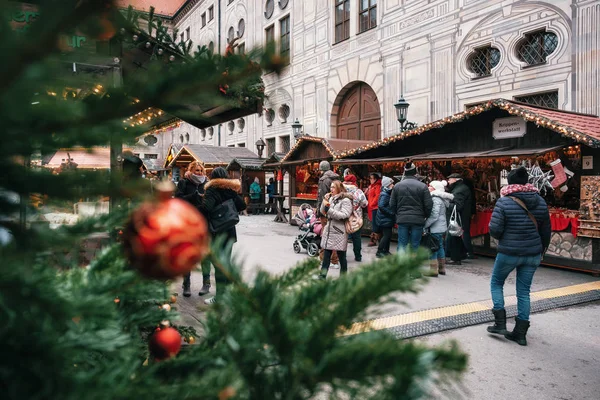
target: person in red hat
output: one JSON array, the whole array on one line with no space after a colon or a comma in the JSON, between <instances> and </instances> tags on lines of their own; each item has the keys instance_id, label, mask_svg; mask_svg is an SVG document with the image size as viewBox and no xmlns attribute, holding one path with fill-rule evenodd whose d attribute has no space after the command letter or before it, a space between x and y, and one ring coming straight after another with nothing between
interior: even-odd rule
<instances>
[{"instance_id":1,"label":"person in red hat","mask_svg":"<svg viewBox=\"0 0 600 400\"><path fill-rule=\"evenodd\" d=\"M363 208L368 207L368 201L363 191L356 186L357 179L355 175L351 174L347 174L344 178L344 186L349 194L351 194L353 198L353 211L356 221L360 221L362 226L363 214ZM349 238L353 244L353 249L356 261L360 262L362 259L361 249L362 250L361 231L360 227L357 231L349 234Z\"/></svg>"},{"instance_id":2,"label":"person in red hat","mask_svg":"<svg viewBox=\"0 0 600 400\"><path fill-rule=\"evenodd\" d=\"M378 209L378 204L382 186L381 181L380 175L374 172L369 175L370 182L370 186L367 188L366 195L368 199L368 208L367 206L368 216L369 220L372 221L372 232L370 238L371 239L368 245L370 247L376 246L381 236L380 231L376 223L376 216Z\"/></svg>"}]
</instances>

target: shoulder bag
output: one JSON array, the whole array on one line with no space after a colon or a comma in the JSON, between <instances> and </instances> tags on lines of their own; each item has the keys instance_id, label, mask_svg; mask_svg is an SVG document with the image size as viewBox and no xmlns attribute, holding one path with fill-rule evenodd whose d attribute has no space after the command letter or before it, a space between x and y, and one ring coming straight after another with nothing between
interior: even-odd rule
<instances>
[{"instance_id":1,"label":"shoulder bag","mask_svg":"<svg viewBox=\"0 0 600 400\"><path fill-rule=\"evenodd\" d=\"M426 230L423 235L421 241L421 246L426 248L428 249L433 253L437 252L440 248L440 243L438 239L431 234L429 230Z\"/></svg>"},{"instance_id":2,"label":"shoulder bag","mask_svg":"<svg viewBox=\"0 0 600 400\"><path fill-rule=\"evenodd\" d=\"M239 214L235 205L234 199L228 199L216 207L209 215L209 228L212 233L222 233L234 227L239 221Z\"/></svg>"},{"instance_id":3,"label":"shoulder bag","mask_svg":"<svg viewBox=\"0 0 600 400\"><path fill-rule=\"evenodd\" d=\"M461 215L457 212L457 208L455 204L451 215L448 227L448 232L451 236L460 237L463 235L464 231L462 227L462 222L460 216Z\"/></svg>"}]
</instances>

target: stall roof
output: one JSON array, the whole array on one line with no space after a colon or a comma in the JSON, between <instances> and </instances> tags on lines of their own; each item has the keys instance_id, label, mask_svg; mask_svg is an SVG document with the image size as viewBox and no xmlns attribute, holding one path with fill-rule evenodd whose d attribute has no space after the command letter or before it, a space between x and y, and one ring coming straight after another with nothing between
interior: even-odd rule
<instances>
[{"instance_id":1,"label":"stall roof","mask_svg":"<svg viewBox=\"0 0 600 400\"><path fill-rule=\"evenodd\" d=\"M60 168L62 163L66 162L70 158L73 163L77 164L77 168L84 169L110 169L110 147L94 147L90 149L83 148L61 149L54 154L48 163L44 166L48 168Z\"/></svg>"},{"instance_id":2,"label":"stall roof","mask_svg":"<svg viewBox=\"0 0 600 400\"><path fill-rule=\"evenodd\" d=\"M262 170L264 165L265 159L260 159L256 157L248 158L250 157L236 157L227 165L226 169L228 170L233 169L238 170L236 169L255 170Z\"/></svg>"},{"instance_id":3,"label":"stall roof","mask_svg":"<svg viewBox=\"0 0 600 400\"><path fill-rule=\"evenodd\" d=\"M282 158L281 163L284 164L289 163L291 157L307 143L320 143L334 159L339 158L340 154L358 147L373 143L372 141L343 139L335 138L326 138L316 137L305 135L299 138L295 144L286 155Z\"/></svg>"},{"instance_id":4,"label":"stall roof","mask_svg":"<svg viewBox=\"0 0 600 400\"><path fill-rule=\"evenodd\" d=\"M600 120L597 116L535 106L511 100L501 99L495 99L473 107L465 111L418 127L408 131L348 150L336 152L333 159L341 159L349 157L355 157L370 150L388 145L394 142L432 130L441 128L447 125L461 122L470 117L496 109L501 109L512 115L521 117L525 120L536 124L575 141L591 147L600 148Z\"/></svg>"},{"instance_id":5,"label":"stall roof","mask_svg":"<svg viewBox=\"0 0 600 400\"><path fill-rule=\"evenodd\" d=\"M534 156L543 154L558 149L564 146L551 146L553 147L531 148L513 148L507 147L499 149L485 151L465 152L453 153L437 152L409 155L405 155L398 157L385 157L369 159L341 159L333 161L333 164L341 165L358 164L373 164L397 162L405 162L409 160L416 161L444 161L467 158L497 158L519 156Z\"/></svg>"},{"instance_id":6,"label":"stall roof","mask_svg":"<svg viewBox=\"0 0 600 400\"><path fill-rule=\"evenodd\" d=\"M170 168L179 160L184 158L186 162L196 161L200 161L206 166L227 166L234 158L258 158L253 152L246 148L242 147L225 147L206 145L192 145L185 145L177 152L176 156L165 161L165 167Z\"/></svg>"}]
</instances>

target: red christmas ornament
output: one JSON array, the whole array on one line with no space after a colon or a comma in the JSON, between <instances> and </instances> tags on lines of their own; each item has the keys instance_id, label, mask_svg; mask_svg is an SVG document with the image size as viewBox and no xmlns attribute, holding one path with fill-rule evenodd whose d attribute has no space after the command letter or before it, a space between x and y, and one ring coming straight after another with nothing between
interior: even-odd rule
<instances>
[{"instance_id":1,"label":"red christmas ornament","mask_svg":"<svg viewBox=\"0 0 600 400\"><path fill-rule=\"evenodd\" d=\"M149 342L149 348L150 352L155 359L159 361L167 359L178 354L181 348L182 337L176 329L169 327L164 327L157 330L152 336Z\"/></svg>"},{"instance_id":2,"label":"red christmas ornament","mask_svg":"<svg viewBox=\"0 0 600 400\"><path fill-rule=\"evenodd\" d=\"M123 236L124 248L129 260L134 268L147 277L161 279L168 279L184 275L192 270L210 252L208 227L205 219L196 208L183 200L170 198L173 184L167 183L168 189L162 184L157 185L161 199L157 202L151 202L143 204L133 213L127 225Z\"/></svg>"}]
</instances>

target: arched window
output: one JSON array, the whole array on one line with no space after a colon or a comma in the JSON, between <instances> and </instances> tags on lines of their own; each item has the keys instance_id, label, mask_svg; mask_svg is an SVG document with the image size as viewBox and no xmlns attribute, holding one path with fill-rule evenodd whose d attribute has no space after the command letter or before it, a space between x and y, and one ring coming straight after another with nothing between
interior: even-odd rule
<instances>
[{"instance_id":1,"label":"arched window","mask_svg":"<svg viewBox=\"0 0 600 400\"><path fill-rule=\"evenodd\" d=\"M202 128L201 127L200 132L201 140L204 141L206 137L206 129Z\"/></svg>"},{"instance_id":2,"label":"arched window","mask_svg":"<svg viewBox=\"0 0 600 400\"><path fill-rule=\"evenodd\" d=\"M274 120L275 116L275 111L271 108L270 108L266 110L265 117L267 122L267 126L271 126Z\"/></svg>"},{"instance_id":3,"label":"arched window","mask_svg":"<svg viewBox=\"0 0 600 400\"><path fill-rule=\"evenodd\" d=\"M547 60L547 57L555 51L558 45L558 40L557 35L551 32L543 31L538 31L526 34L524 39L519 42L517 46L517 54L519 59L531 66L545 64Z\"/></svg>"},{"instance_id":4,"label":"arched window","mask_svg":"<svg viewBox=\"0 0 600 400\"><path fill-rule=\"evenodd\" d=\"M244 118L240 118L237 120L237 124L238 126L239 132L243 132L243 131L245 127L245 122Z\"/></svg>"},{"instance_id":5,"label":"arched window","mask_svg":"<svg viewBox=\"0 0 600 400\"><path fill-rule=\"evenodd\" d=\"M234 40L235 36L235 31L233 27L230 27L228 31L228 43L230 43Z\"/></svg>"},{"instance_id":6,"label":"arched window","mask_svg":"<svg viewBox=\"0 0 600 400\"><path fill-rule=\"evenodd\" d=\"M245 32L245 22L243 18L239 20L238 25L238 30L237 34L239 38L243 37L243 36Z\"/></svg>"},{"instance_id":7,"label":"arched window","mask_svg":"<svg viewBox=\"0 0 600 400\"><path fill-rule=\"evenodd\" d=\"M229 134L232 135L235 128L235 124L234 121L230 121L229 120L228 125Z\"/></svg>"},{"instance_id":8,"label":"arched window","mask_svg":"<svg viewBox=\"0 0 600 400\"><path fill-rule=\"evenodd\" d=\"M214 53L214 43L215 42L211 41L208 46L209 51L212 53Z\"/></svg>"},{"instance_id":9,"label":"arched window","mask_svg":"<svg viewBox=\"0 0 600 400\"><path fill-rule=\"evenodd\" d=\"M185 139L186 143L189 143L190 139L190 137L189 133L186 133L185 135Z\"/></svg>"},{"instance_id":10,"label":"arched window","mask_svg":"<svg viewBox=\"0 0 600 400\"><path fill-rule=\"evenodd\" d=\"M289 118L290 112L290 108L287 104L283 104L279 109L278 112L280 120L282 123L286 123L288 118Z\"/></svg>"},{"instance_id":11,"label":"arched window","mask_svg":"<svg viewBox=\"0 0 600 400\"><path fill-rule=\"evenodd\" d=\"M499 64L501 54L498 49L490 46L475 49L468 59L468 69L478 77L491 76L491 70Z\"/></svg>"},{"instance_id":12,"label":"arched window","mask_svg":"<svg viewBox=\"0 0 600 400\"><path fill-rule=\"evenodd\" d=\"M213 137L214 130L213 127L209 127L208 130L208 138L210 141Z\"/></svg>"}]
</instances>

